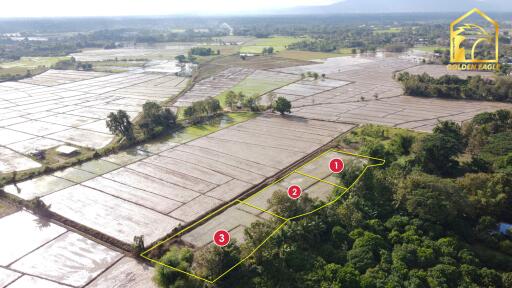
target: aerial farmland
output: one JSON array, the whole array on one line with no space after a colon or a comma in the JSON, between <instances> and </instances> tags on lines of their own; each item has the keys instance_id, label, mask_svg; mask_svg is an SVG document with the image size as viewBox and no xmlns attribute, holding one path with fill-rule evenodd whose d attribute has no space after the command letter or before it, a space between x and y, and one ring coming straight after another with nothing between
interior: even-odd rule
<instances>
[{"instance_id":1,"label":"aerial farmland","mask_svg":"<svg viewBox=\"0 0 512 288\"><path fill-rule=\"evenodd\" d=\"M387 228L405 219L396 217L384 223L363 218L384 216L356 195L372 192L414 216L424 211L423 202L408 201L407 185L424 185L425 192L436 185L421 183L433 175L422 174L405 183L408 173L420 172L422 141L444 129L471 137L508 127L496 125L473 132L474 127L504 118L512 103L484 93L486 98L476 100L477 91L464 88L461 98L417 94L407 87L415 81L450 81L454 83L481 83L492 86L511 77L488 71L449 71L441 62L439 48L421 43L397 53L387 45L371 49L326 44L301 30L290 33L262 33L257 26L197 20L200 24L171 25L161 30L135 28L115 30L113 39L105 40L110 30L62 33L44 35L59 49L58 56L25 56L15 61L0 61L0 129L0 231L8 231L0 237L0 288L37 287L129 287L230 287L244 287L240 279L273 267L269 263L254 265L269 255L297 253L286 233L314 230L313 237L351 238L344 247L360 245L359 239ZM488 156L510 150L499 145L508 133L491 140L460 140L467 148L447 160L465 163L451 174L438 174L440 184L463 185L462 175L498 169L482 159L493 159L499 166L509 161ZM355 254L335 252L320 244L322 258L315 266L342 261L361 278L368 266L354 268ZM382 24L371 35L398 35L402 29ZM207 269L211 257L228 257L222 267ZM393 188L379 188L383 181L394 182L402 194L388 195ZM55 43L65 38L79 48L70 50ZM381 174L393 169L402 171L404 176ZM277 253L271 249L285 243L290 246ZM437 233L443 230L437 220L431 227ZM9 44L20 36L2 35ZM499 177L509 177L506 169L500 166ZM321 223L336 213L333 223ZM336 229L321 231L335 222ZM487 165L487 170L477 170L476 165ZM452 187L441 194L456 194ZM483 250L483 243L470 244ZM496 243L510 243L500 237ZM502 251L507 244L495 244ZM481 152L482 160L471 154ZM352 30L370 29L363 25ZM436 86L432 93L443 90Z\"/></svg>"}]
</instances>

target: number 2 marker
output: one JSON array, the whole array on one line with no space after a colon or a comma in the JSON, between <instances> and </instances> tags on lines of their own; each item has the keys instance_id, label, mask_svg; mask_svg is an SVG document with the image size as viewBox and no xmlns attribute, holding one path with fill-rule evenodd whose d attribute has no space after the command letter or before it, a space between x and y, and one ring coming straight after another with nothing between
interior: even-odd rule
<instances>
[{"instance_id":1,"label":"number 2 marker","mask_svg":"<svg viewBox=\"0 0 512 288\"><path fill-rule=\"evenodd\" d=\"M302 189L297 185L291 185L288 189L288 195L291 199L295 200L299 198L300 197L302 193Z\"/></svg>"}]
</instances>

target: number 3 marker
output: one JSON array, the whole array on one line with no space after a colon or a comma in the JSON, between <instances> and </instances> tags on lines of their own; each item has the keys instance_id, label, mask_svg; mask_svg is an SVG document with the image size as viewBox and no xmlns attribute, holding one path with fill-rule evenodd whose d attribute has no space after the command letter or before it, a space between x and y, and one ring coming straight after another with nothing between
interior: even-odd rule
<instances>
[{"instance_id":1,"label":"number 3 marker","mask_svg":"<svg viewBox=\"0 0 512 288\"><path fill-rule=\"evenodd\" d=\"M295 200L299 198L301 195L302 191L300 187L296 185L293 185L288 188L288 195L291 199Z\"/></svg>"},{"instance_id":2,"label":"number 3 marker","mask_svg":"<svg viewBox=\"0 0 512 288\"><path fill-rule=\"evenodd\" d=\"M334 173L341 173L344 169L344 163L342 159L337 158L331 160L329 166L330 170Z\"/></svg>"},{"instance_id":3,"label":"number 3 marker","mask_svg":"<svg viewBox=\"0 0 512 288\"><path fill-rule=\"evenodd\" d=\"M224 230L219 230L217 231L216 231L213 237L213 240L216 245L220 247L223 247L229 244L230 240L230 233Z\"/></svg>"}]
</instances>

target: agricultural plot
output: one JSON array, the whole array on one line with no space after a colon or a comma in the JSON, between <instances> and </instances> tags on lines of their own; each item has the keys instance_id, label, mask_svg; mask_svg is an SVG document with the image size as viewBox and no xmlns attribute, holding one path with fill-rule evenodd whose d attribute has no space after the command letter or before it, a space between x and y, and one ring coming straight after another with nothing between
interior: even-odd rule
<instances>
[{"instance_id":1,"label":"agricultural plot","mask_svg":"<svg viewBox=\"0 0 512 288\"><path fill-rule=\"evenodd\" d=\"M318 64L305 65L303 66L296 66L283 68L273 69L273 71L277 71L285 73L299 74L303 73L312 72L316 72L320 74L330 74L348 71L358 69L358 65L368 63L372 63L372 60L360 57L346 56L348 57L343 57L329 58L324 60L320 60L314 61Z\"/></svg>"},{"instance_id":2,"label":"agricultural plot","mask_svg":"<svg viewBox=\"0 0 512 288\"><path fill-rule=\"evenodd\" d=\"M335 150L328 150L245 200L238 199L227 205L204 217L190 226L178 232L142 253L141 256L155 263L204 281L208 283L214 283L248 259L276 233L294 219L307 216L339 201L357 182L368 168L384 165L384 160ZM155 254L151 252L169 241L178 239L193 247L196 256L214 249L224 250L227 244L232 241L239 244L245 242L245 230L253 224L260 221L269 219L269 224L274 226L269 235L257 235L262 242L254 250L242 256L242 260L225 271L221 271L218 275L211 275L211 271L202 271L199 265L193 262L188 270L182 267L173 267L154 259ZM285 201L308 201L299 199L304 196L313 200L313 204L308 211L273 211L271 197L279 197ZM333 166L333 162L339 163ZM199 257L193 257L195 261Z\"/></svg>"},{"instance_id":3,"label":"agricultural plot","mask_svg":"<svg viewBox=\"0 0 512 288\"><path fill-rule=\"evenodd\" d=\"M206 99L210 97L214 97L221 94L221 93L230 89L255 71L251 69L239 68L229 68L211 77L201 81L194 86L193 88L178 99L174 106L179 107L183 107L191 105L194 102Z\"/></svg>"},{"instance_id":4,"label":"agricultural plot","mask_svg":"<svg viewBox=\"0 0 512 288\"><path fill-rule=\"evenodd\" d=\"M295 115L311 119L337 121L351 123L366 123L379 124L410 129L427 132L431 132L432 128L437 124L438 120L452 120L460 123L470 119L477 114L484 112L489 112L501 109L512 108L512 105L504 103L495 103L491 102L455 100L429 99L406 96L399 96L374 100L370 95L368 100L342 99L339 102L332 98L328 101L317 103L310 102L310 104L302 102L291 110Z\"/></svg>"},{"instance_id":5,"label":"agricultural plot","mask_svg":"<svg viewBox=\"0 0 512 288\"><path fill-rule=\"evenodd\" d=\"M114 49L87 49L78 53L70 54L78 61L100 61L123 60L163 60L174 59L175 56L180 55L186 55L188 50L198 44L190 43L185 43L177 45L173 43L160 43L153 45L147 45L141 44L134 47L130 47Z\"/></svg>"},{"instance_id":6,"label":"agricultural plot","mask_svg":"<svg viewBox=\"0 0 512 288\"><path fill-rule=\"evenodd\" d=\"M279 88L299 80L300 76L295 75L275 72L263 70L256 70L250 75L229 90L238 93L243 91L244 95L251 96L255 95L260 96L271 91ZM218 96L222 105L225 105L225 97L228 91L226 91ZM266 100L260 99L260 103L265 103Z\"/></svg>"},{"instance_id":7,"label":"agricultural plot","mask_svg":"<svg viewBox=\"0 0 512 288\"><path fill-rule=\"evenodd\" d=\"M325 94L326 95L335 94L337 90L346 85L350 83L349 82L330 79L321 79L315 80L308 78L283 87L273 91L277 97L283 97L293 102L293 107L300 107L304 102L307 105L313 104L320 100L319 95ZM270 99L268 97L262 97L262 103L269 104Z\"/></svg>"},{"instance_id":8,"label":"agricultural plot","mask_svg":"<svg viewBox=\"0 0 512 288\"><path fill-rule=\"evenodd\" d=\"M352 123L365 123L380 124L429 132L437 124L438 120L450 120L461 122L468 120L478 113L511 107L511 104L491 102L433 99L405 96L399 83L392 79L393 72L406 70L412 73L431 73L435 76L451 73L437 65L424 65L420 66L410 61L393 57L374 58L350 57L329 58L319 64L272 70L297 74L308 72L326 73L329 80L348 81L345 85L328 90L314 89L311 94L305 89L301 90L297 89L297 83L286 86L275 92L292 101L292 111L295 115L309 119L325 120ZM280 90L288 93L279 94Z\"/></svg>"},{"instance_id":9,"label":"agricultural plot","mask_svg":"<svg viewBox=\"0 0 512 288\"><path fill-rule=\"evenodd\" d=\"M288 37L280 36L274 36L276 37L263 38L259 38L248 41L244 43L240 50L241 53L250 53L257 54L262 53L264 48L272 47L274 48L274 52L278 52L286 49L288 45L307 39L307 38Z\"/></svg>"},{"instance_id":10,"label":"agricultural plot","mask_svg":"<svg viewBox=\"0 0 512 288\"><path fill-rule=\"evenodd\" d=\"M258 216L263 211L269 212L282 218L289 219L297 218L303 216L293 211L275 211L272 205L271 198L277 194L287 195L289 187L296 184L300 189L300 197L308 197L318 203L310 207L311 211L305 211L306 214L316 211L325 204L344 195L353 185L358 178L343 178L343 171L339 172L333 172L330 167L330 162L334 159L342 159L345 170L350 170L350 174L357 175L364 173L366 167L373 167L370 163L369 158L361 157L357 155L341 153L334 150L328 150L286 176L282 178L246 199L241 202L259 210ZM290 197L289 201L293 201L297 200Z\"/></svg>"},{"instance_id":11,"label":"agricultural plot","mask_svg":"<svg viewBox=\"0 0 512 288\"><path fill-rule=\"evenodd\" d=\"M33 151L50 149L65 143L81 147L96 149L106 146L114 138L105 126L105 119L109 113L122 109L134 118L141 110L141 106L147 101L161 102L174 97L186 86L186 79L163 73L131 73L109 74L93 72L65 71L51 71L20 82L5 82L0 84L0 143L0 152L5 160L0 165L0 173L4 173L41 167L40 164L25 156Z\"/></svg>"},{"instance_id":12,"label":"agricultural plot","mask_svg":"<svg viewBox=\"0 0 512 288\"><path fill-rule=\"evenodd\" d=\"M309 61L314 60L332 58L336 57L340 57L341 55L337 53L333 53L317 52L309 51L287 50L283 50L278 53L277 56L290 59Z\"/></svg>"},{"instance_id":13,"label":"agricultural plot","mask_svg":"<svg viewBox=\"0 0 512 288\"><path fill-rule=\"evenodd\" d=\"M85 287L88 288L156 288L152 281L153 272L153 268L147 265L139 263L135 260L129 257L125 257L115 264L109 269L102 274L90 284Z\"/></svg>"},{"instance_id":14,"label":"agricultural plot","mask_svg":"<svg viewBox=\"0 0 512 288\"><path fill-rule=\"evenodd\" d=\"M264 56L246 57L242 59L239 55L233 55L231 56L225 56L216 58L202 64L202 65L196 80L201 81L214 76L229 68L243 68L253 70L261 70L272 69L295 66L312 64L313 62L292 59L274 56L270 56L266 55Z\"/></svg>"},{"instance_id":15,"label":"agricultural plot","mask_svg":"<svg viewBox=\"0 0 512 288\"><path fill-rule=\"evenodd\" d=\"M491 77L495 74L491 72L467 71L447 70L447 67L444 65L421 65L404 70L404 72L408 72L412 74L421 74L426 73L434 77L439 77L448 74L457 76L461 78L465 78L469 76L474 76L479 75L483 77Z\"/></svg>"},{"instance_id":16,"label":"agricultural plot","mask_svg":"<svg viewBox=\"0 0 512 288\"><path fill-rule=\"evenodd\" d=\"M260 70L256 70L250 75L231 89L236 92L243 92L247 95L255 95L253 94L261 95L267 92L278 88L284 86L288 84L296 81L300 79L300 77L293 75L268 71Z\"/></svg>"},{"instance_id":17,"label":"agricultural plot","mask_svg":"<svg viewBox=\"0 0 512 288\"><path fill-rule=\"evenodd\" d=\"M80 71L66 70L50 70L42 74L33 77L20 80L19 82L36 85L49 86L54 86L80 81L92 79L98 77L107 76L107 73L95 72L89 72L85 73Z\"/></svg>"},{"instance_id":18,"label":"agricultural plot","mask_svg":"<svg viewBox=\"0 0 512 288\"><path fill-rule=\"evenodd\" d=\"M28 200L39 196L56 213L127 243L131 243L134 236L144 235L148 245L170 232L179 225L190 223L215 208L230 202L252 186L261 182L301 158L316 150L353 126L339 123L329 123L271 116L261 116L188 142L166 145L158 142L153 149L150 144L139 148L143 150L122 153L84 164L53 174L5 187L6 192Z\"/></svg>"},{"instance_id":19,"label":"agricultural plot","mask_svg":"<svg viewBox=\"0 0 512 288\"><path fill-rule=\"evenodd\" d=\"M50 67L60 61L70 59L66 56L61 57L21 57L18 61L6 62L0 63L0 69L6 69L15 68L19 67L27 69L32 69L37 68L41 66Z\"/></svg>"},{"instance_id":20,"label":"agricultural plot","mask_svg":"<svg viewBox=\"0 0 512 288\"><path fill-rule=\"evenodd\" d=\"M0 287L83 287L112 265L123 256L119 253L48 221L37 217L25 211L21 211L2 218L0 218L0 229L10 233L4 233L0 242Z\"/></svg>"}]
</instances>

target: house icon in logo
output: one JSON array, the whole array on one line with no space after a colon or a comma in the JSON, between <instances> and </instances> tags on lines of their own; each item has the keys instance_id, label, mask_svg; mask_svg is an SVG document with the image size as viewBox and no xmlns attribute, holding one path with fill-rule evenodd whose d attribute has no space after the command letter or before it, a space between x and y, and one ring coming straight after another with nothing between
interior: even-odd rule
<instances>
[{"instance_id":1,"label":"house icon in logo","mask_svg":"<svg viewBox=\"0 0 512 288\"><path fill-rule=\"evenodd\" d=\"M450 59L451 63L498 63L499 51L499 26L497 22L478 9L474 8L451 23L450 28ZM486 29L479 25L472 23L468 23L464 20L476 13L486 21L491 24L487 25L492 29ZM483 55L482 50L487 50L487 54Z\"/></svg>"}]
</instances>

